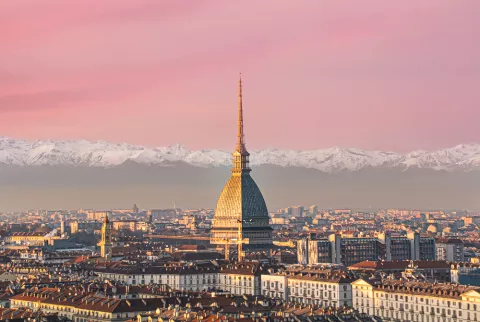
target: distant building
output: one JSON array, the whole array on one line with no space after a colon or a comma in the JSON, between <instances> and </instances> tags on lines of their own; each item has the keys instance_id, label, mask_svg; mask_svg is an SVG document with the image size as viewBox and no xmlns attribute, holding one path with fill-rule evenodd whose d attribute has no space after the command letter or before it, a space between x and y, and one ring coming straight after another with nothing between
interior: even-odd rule
<instances>
[{"instance_id":1,"label":"distant building","mask_svg":"<svg viewBox=\"0 0 480 322\"><path fill-rule=\"evenodd\" d=\"M128 230L133 232L140 231L147 231L148 229L148 225L146 222L142 222L134 220L116 220L112 222L113 228L113 230Z\"/></svg>"},{"instance_id":2,"label":"distant building","mask_svg":"<svg viewBox=\"0 0 480 322\"><path fill-rule=\"evenodd\" d=\"M310 215L314 216L318 214L318 206L314 205L312 205L311 207L310 205L309 211Z\"/></svg>"},{"instance_id":3,"label":"distant building","mask_svg":"<svg viewBox=\"0 0 480 322\"><path fill-rule=\"evenodd\" d=\"M344 238L339 234L333 234L329 236L329 241L331 242L332 256L332 263L337 264L342 264L349 266L362 261L369 260L375 261L383 257L381 245L377 238L352 237Z\"/></svg>"},{"instance_id":4,"label":"distant building","mask_svg":"<svg viewBox=\"0 0 480 322\"><path fill-rule=\"evenodd\" d=\"M308 264L332 263L332 245L328 239L313 239L309 241L309 259Z\"/></svg>"},{"instance_id":5,"label":"distant building","mask_svg":"<svg viewBox=\"0 0 480 322\"><path fill-rule=\"evenodd\" d=\"M309 247L309 240L305 238L306 239L301 239L297 241L297 258L298 264L304 264L302 265L308 264L309 252L308 245Z\"/></svg>"},{"instance_id":6,"label":"distant building","mask_svg":"<svg viewBox=\"0 0 480 322\"><path fill-rule=\"evenodd\" d=\"M60 223L60 233L62 236L66 233L65 226L65 220L63 216L62 217Z\"/></svg>"},{"instance_id":7,"label":"distant building","mask_svg":"<svg viewBox=\"0 0 480 322\"><path fill-rule=\"evenodd\" d=\"M70 230L71 234L75 234L81 231L92 232L92 233L95 231L100 230L102 226L102 222L91 221L89 222L82 222L74 221L70 223Z\"/></svg>"},{"instance_id":8,"label":"distant building","mask_svg":"<svg viewBox=\"0 0 480 322\"><path fill-rule=\"evenodd\" d=\"M480 263L455 263L451 265L451 279L452 283L457 283L461 284L470 285L480 286Z\"/></svg>"},{"instance_id":9,"label":"distant building","mask_svg":"<svg viewBox=\"0 0 480 322\"><path fill-rule=\"evenodd\" d=\"M463 241L457 238L438 238L436 241L436 252L437 260L445 260L451 262L464 262L464 245Z\"/></svg>"},{"instance_id":10,"label":"distant building","mask_svg":"<svg viewBox=\"0 0 480 322\"><path fill-rule=\"evenodd\" d=\"M385 250L385 260L389 261L402 260L436 260L436 248L435 239L431 237L423 237L417 232L408 233L406 237L393 236L388 232L377 235L379 239L384 246Z\"/></svg>"},{"instance_id":11,"label":"distant building","mask_svg":"<svg viewBox=\"0 0 480 322\"><path fill-rule=\"evenodd\" d=\"M476 225L480 225L480 216L469 216L467 217L463 217L463 219L465 226L472 225L472 224Z\"/></svg>"},{"instance_id":12,"label":"distant building","mask_svg":"<svg viewBox=\"0 0 480 322\"><path fill-rule=\"evenodd\" d=\"M335 209L334 212L335 215L347 214L351 214L352 213L351 209Z\"/></svg>"},{"instance_id":13,"label":"distant building","mask_svg":"<svg viewBox=\"0 0 480 322\"><path fill-rule=\"evenodd\" d=\"M393 261L382 261L365 261L349 266L349 270L373 274L377 272L383 272L389 274L406 273L411 271L410 275L419 276L429 280L446 281L451 281L451 269L450 264L444 261L407 260Z\"/></svg>"},{"instance_id":14,"label":"distant building","mask_svg":"<svg viewBox=\"0 0 480 322\"><path fill-rule=\"evenodd\" d=\"M52 234L49 232L35 232L31 233L19 232L15 232L8 236L6 236L4 240L6 244L10 244L30 246L43 246L47 244L49 240L53 238Z\"/></svg>"},{"instance_id":15,"label":"distant building","mask_svg":"<svg viewBox=\"0 0 480 322\"><path fill-rule=\"evenodd\" d=\"M291 215L294 217L298 218L303 217L304 209L304 207L302 206L295 206L291 208Z\"/></svg>"},{"instance_id":16,"label":"distant building","mask_svg":"<svg viewBox=\"0 0 480 322\"><path fill-rule=\"evenodd\" d=\"M357 237L345 235L338 233L330 235L328 239L315 239L312 234L307 238L301 239L297 241L297 256L299 264L315 264L326 263L343 264L349 266L362 261L393 260L435 260L436 256L435 239L428 237L421 237L419 233L414 233L410 234L406 237L392 237L389 233L379 234L378 238L370 237Z\"/></svg>"},{"instance_id":17,"label":"distant building","mask_svg":"<svg viewBox=\"0 0 480 322\"><path fill-rule=\"evenodd\" d=\"M89 211L86 211L87 216L87 220L96 221L102 221L105 216L108 215L109 211L100 211L93 210Z\"/></svg>"},{"instance_id":18,"label":"distant building","mask_svg":"<svg viewBox=\"0 0 480 322\"><path fill-rule=\"evenodd\" d=\"M147 223L152 223L153 221L152 210L149 210L147 213L147 217L146 219Z\"/></svg>"},{"instance_id":19,"label":"distant building","mask_svg":"<svg viewBox=\"0 0 480 322\"><path fill-rule=\"evenodd\" d=\"M271 256L275 263L286 264L286 265L293 264L298 264L296 252L292 251L283 250L279 250L277 251L272 251Z\"/></svg>"}]
</instances>

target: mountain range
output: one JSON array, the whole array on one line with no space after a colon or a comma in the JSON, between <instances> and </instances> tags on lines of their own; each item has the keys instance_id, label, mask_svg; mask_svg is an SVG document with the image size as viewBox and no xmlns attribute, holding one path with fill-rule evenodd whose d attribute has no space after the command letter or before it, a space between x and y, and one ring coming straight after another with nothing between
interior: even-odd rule
<instances>
[{"instance_id":1,"label":"mountain range","mask_svg":"<svg viewBox=\"0 0 480 322\"><path fill-rule=\"evenodd\" d=\"M167 165L177 162L184 162L193 166L208 167L229 166L231 161L231 153L219 150L190 150L181 145L151 148L123 143L117 144L101 141L94 142L85 140L69 141L38 140L32 142L4 137L0 137L0 163L13 165L28 166L48 165L53 166L63 165L74 166L101 167L107 168L118 166L126 162L132 162L149 165ZM480 169L480 144L462 144L454 147L432 151L419 150L404 154L387 151L377 151L336 147L318 150L308 150L300 151L269 148L251 152L250 158L252 166L265 165L274 165L284 167L298 167L314 169L329 173L358 171L367 168L397 168L405 170L411 168L451 171L470 171Z\"/></svg>"},{"instance_id":2,"label":"mountain range","mask_svg":"<svg viewBox=\"0 0 480 322\"><path fill-rule=\"evenodd\" d=\"M185 208L198 207L213 208L222 189L230 174L231 152L218 150L190 150L180 145L152 148L127 144L116 144L103 141L59 141L49 140L27 141L3 137L0 140L0 211L35 209L68 209L83 208L108 209L120 207L131 208L135 202L143 209L172 207L174 200L178 206ZM337 147L320 150L299 151L275 149L270 148L251 152L252 175L262 191L270 211L296 204L310 205L315 204L322 208L347 207L362 209L390 208L480 210L480 144L466 144L434 151L415 151L405 154Z\"/></svg>"}]
</instances>

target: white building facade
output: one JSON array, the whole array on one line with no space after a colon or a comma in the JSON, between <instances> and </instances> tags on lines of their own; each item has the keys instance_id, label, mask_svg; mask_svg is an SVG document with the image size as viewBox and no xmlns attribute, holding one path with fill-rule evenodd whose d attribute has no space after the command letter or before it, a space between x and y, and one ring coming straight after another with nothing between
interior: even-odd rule
<instances>
[{"instance_id":1,"label":"white building facade","mask_svg":"<svg viewBox=\"0 0 480 322\"><path fill-rule=\"evenodd\" d=\"M220 267L183 266L169 267L148 267L144 269L99 269L94 272L102 279L122 282L127 285L164 285L173 290L189 291L218 290L226 291L236 295L260 295L261 290L260 275L261 266L257 263L243 263L241 264L233 264Z\"/></svg>"},{"instance_id":2,"label":"white building facade","mask_svg":"<svg viewBox=\"0 0 480 322\"><path fill-rule=\"evenodd\" d=\"M347 277L344 272L333 270L307 269L293 269L287 271L269 275L262 275L262 295L283 300L289 302L300 303L306 305L318 305L324 307L340 307L345 306L352 307L352 292L351 283L354 279Z\"/></svg>"},{"instance_id":3,"label":"white building facade","mask_svg":"<svg viewBox=\"0 0 480 322\"><path fill-rule=\"evenodd\" d=\"M373 282L360 279L352 283L353 307L361 313L379 317L384 321L442 322L467 322L480 321L480 288L454 284L443 284L406 281L395 281Z\"/></svg>"}]
</instances>

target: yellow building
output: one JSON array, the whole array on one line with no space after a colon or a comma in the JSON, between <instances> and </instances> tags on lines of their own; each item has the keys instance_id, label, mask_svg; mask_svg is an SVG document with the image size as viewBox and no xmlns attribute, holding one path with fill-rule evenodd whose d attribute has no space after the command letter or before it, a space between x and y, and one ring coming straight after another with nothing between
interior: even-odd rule
<instances>
[{"instance_id":1,"label":"yellow building","mask_svg":"<svg viewBox=\"0 0 480 322\"><path fill-rule=\"evenodd\" d=\"M31 233L21 232L14 232L10 236L6 236L4 240L6 244L24 245L31 246L44 246L48 240L52 238L48 232L35 232Z\"/></svg>"}]
</instances>

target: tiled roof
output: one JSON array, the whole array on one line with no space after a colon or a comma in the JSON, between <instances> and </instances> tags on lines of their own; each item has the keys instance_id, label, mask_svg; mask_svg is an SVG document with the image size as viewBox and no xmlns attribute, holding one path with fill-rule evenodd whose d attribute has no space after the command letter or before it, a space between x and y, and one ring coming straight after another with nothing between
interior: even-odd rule
<instances>
[{"instance_id":1,"label":"tiled roof","mask_svg":"<svg viewBox=\"0 0 480 322\"><path fill-rule=\"evenodd\" d=\"M354 269L359 270L359 269L382 270L396 270L394 269L402 270L407 269L412 262L417 269L436 269L434 268L443 269L450 269L450 264L445 261L421 261L423 260L410 261L365 261L357 263L353 265L349 266L349 269Z\"/></svg>"}]
</instances>

